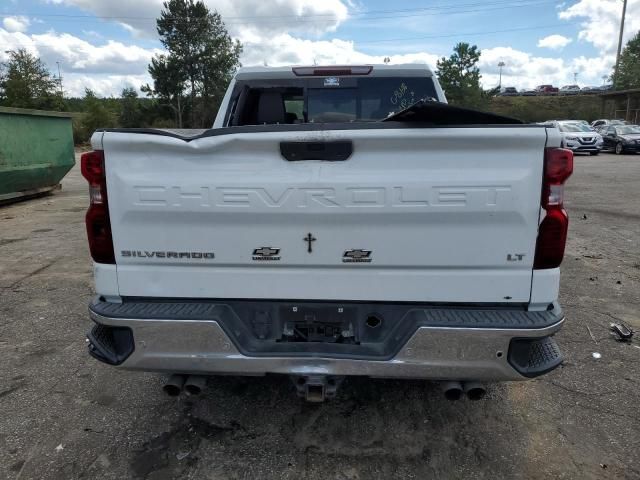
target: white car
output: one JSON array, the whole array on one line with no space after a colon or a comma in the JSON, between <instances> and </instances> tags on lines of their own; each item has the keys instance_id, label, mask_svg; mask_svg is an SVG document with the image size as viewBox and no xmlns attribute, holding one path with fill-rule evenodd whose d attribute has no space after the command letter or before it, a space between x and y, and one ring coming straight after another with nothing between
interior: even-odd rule
<instances>
[{"instance_id":1,"label":"white car","mask_svg":"<svg viewBox=\"0 0 640 480\"><path fill-rule=\"evenodd\" d=\"M572 95L581 93L581 88L577 85L567 85L560 88L559 93L562 95Z\"/></svg>"},{"instance_id":2,"label":"white car","mask_svg":"<svg viewBox=\"0 0 640 480\"><path fill-rule=\"evenodd\" d=\"M164 389L171 394L200 391L206 375L249 375L282 374L291 376L299 395L313 402L333 396L345 375L441 380L447 398L481 398L487 381L526 380L556 368L563 358L553 336L561 327L565 318L557 299L568 221L563 205L563 187L573 168L572 152L562 148L562 138L557 128L524 124L508 118L449 106L435 75L424 65L365 65L361 66L241 68L229 86L212 130L108 129L96 131L91 140L93 151L82 155L82 171L91 188L86 230L94 266L96 296L88 308L94 325L88 336L89 353L98 360L126 369L171 373Z\"/></svg>"},{"instance_id":3,"label":"white car","mask_svg":"<svg viewBox=\"0 0 640 480\"><path fill-rule=\"evenodd\" d=\"M563 120L551 122L558 128L561 133L562 139L562 146L576 152L588 153L591 155L598 155L602 150L604 145L603 141L603 137L584 121L575 120Z\"/></svg>"}]
</instances>

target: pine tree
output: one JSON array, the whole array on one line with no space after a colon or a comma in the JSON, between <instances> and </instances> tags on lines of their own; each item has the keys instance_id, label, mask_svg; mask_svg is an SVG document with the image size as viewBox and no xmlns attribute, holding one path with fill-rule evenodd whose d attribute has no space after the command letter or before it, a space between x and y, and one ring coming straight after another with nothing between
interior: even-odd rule
<instances>
[{"instance_id":1,"label":"pine tree","mask_svg":"<svg viewBox=\"0 0 640 480\"><path fill-rule=\"evenodd\" d=\"M441 85L446 95L448 101L452 104L462 106L477 107L481 106L483 99L482 90L480 86L480 80L481 76L477 64L480 58L481 53L475 45L471 46L467 43L462 42L457 44L454 48L454 52L448 59L444 57L437 62L437 74Z\"/></svg>"}]
</instances>

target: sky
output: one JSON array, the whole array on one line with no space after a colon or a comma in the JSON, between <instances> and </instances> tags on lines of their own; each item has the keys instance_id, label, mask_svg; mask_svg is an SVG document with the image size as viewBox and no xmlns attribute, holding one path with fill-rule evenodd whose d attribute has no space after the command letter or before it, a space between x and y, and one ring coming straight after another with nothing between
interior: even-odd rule
<instances>
[{"instance_id":1,"label":"sky","mask_svg":"<svg viewBox=\"0 0 640 480\"><path fill-rule=\"evenodd\" d=\"M386 56L394 63L426 63L434 69L439 58L450 55L455 44L462 41L477 45L481 51L480 67L483 87L492 88L499 84L499 63L504 61L502 85L523 89L546 83L560 86L577 82L581 86L600 85L611 72L615 59L623 0L397 0L393 2L382 0L204 0L208 7L220 13L231 35L244 45L242 65L337 64L381 63ZM7 51L24 48L41 57L55 75L60 66L65 96L82 96L86 86L101 96L118 96L123 87L137 87L152 82L146 70L150 59L163 51L155 29L155 21L162 9L162 0L0 0L0 63L8 58ZM628 40L640 30L640 0L628 0L624 39Z\"/></svg>"}]
</instances>

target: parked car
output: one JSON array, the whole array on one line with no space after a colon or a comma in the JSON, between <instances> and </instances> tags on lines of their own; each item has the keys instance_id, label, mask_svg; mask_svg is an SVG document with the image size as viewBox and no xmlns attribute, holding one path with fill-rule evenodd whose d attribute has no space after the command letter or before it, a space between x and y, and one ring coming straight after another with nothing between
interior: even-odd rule
<instances>
[{"instance_id":1,"label":"parked car","mask_svg":"<svg viewBox=\"0 0 640 480\"><path fill-rule=\"evenodd\" d=\"M631 153L635 153L640 152L640 126L634 125L609 125L603 132L604 144L606 149L612 149L616 154Z\"/></svg>"},{"instance_id":2,"label":"parked car","mask_svg":"<svg viewBox=\"0 0 640 480\"><path fill-rule=\"evenodd\" d=\"M588 153L591 155L598 155L603 147L603 139L601 135L593 130L588 124L586 125L580 121L563 120L565 121L555 121L551 123L560 130L562 138L562 146L576 152Z\"/></svg>"},{"instance_id":3,"label":"parked car","mask_svg":"<svg viewBox=\"0 0 640 480\"><path fill-rule=\"evenodd\" d=\"M588 121L584 120L564 120L564 121L572 123L577 123L583 125L587 127L592 131L596 131L590 125Z\"/></svg>"},{"instance_id":4,"label":"parked car","mask_svg":"<svg viewBox=\"0 0 640 480\"><path fill-rule=\"evenodd\" d=\"M628 123L624 120L614 119L613 120L605 119L599 119L592 122L591 125L595 130L599 132L604 128L608 127L610 125L625 125Z\"/></svg>"},{"instance_id":5,"label":"parked car","mask_svg":"<svg viewBox=\"0 0 640 480\"><path fill-rule=\"evenodd\" d=\"M562 95L573 95L581 93L581 88L577 85L564 85L558 92Z\"/></svg>"},{"instance_id":6,"label":"parked car","mask_svg":"<svg viewBox=\"0 0 640 480\"><path fill-rule=\"evenodd\" d=\"M554 95L558 94L559 90L557 87L553 87L552 85L541 85L535 88L536 92L536 93L540 95Z\"/></svg>"},{"instance_id":7,"label":"parked car","mask_svg":"<svg viewBox=\"0 0 640 480\"><path fill-rule=\"evenodd\" d=\"M598 93L602 91L600 87L596 86L586 86L581 89L581 93L586 94L591 94Z\"/></svg>"},{"instance_id":8,"label":"parked car","mask_svg":"<svg viewBox=\"0 0 640 480\"><path fill-rule=\"evenodd\" d=\"M514 87L502 87L498 96L516 96L519 94L516 88Z\"/></svg>"},{"instance_id":9,"label":"parked car","mask_svg":"<svg viewBox=\"0 0 640 480\"><path fill-rule=\"evenodd\" d=\"M519 93L523 96L533 96L537 95L537 93L535 89L522 89Z\"/></svg>"},{"instance_id":10,"label":"parked car","mask_svg":"<svg viewBox=\"0 0 640 480\"><path fill-rule=\"evenodd\" d=\"M174 394L201 390L204 375L249 375L282 374L291 376L298 395L314 402L333 396L343 376L442 379L446 398L481 398L485 388L480 382L524 380L550 372L563 360L553 336L563 325L564 314L558 303L558 288L569 220L563 206L563 187L573 168L573 153L563 148L557 128L527 126L505 117L448 106L436 76L424 65L372 65L361 66L240 68L230 83L212 129L187 131L155 129L103 129L91 136L92 151L82 155L82 172L90 185L90 204L86 219L90 253L94 261L96 296L89 306L94 326L88 334L88 352L100 361L126 369L172 373L164 388Z\"/></svg>"}]
</instances>

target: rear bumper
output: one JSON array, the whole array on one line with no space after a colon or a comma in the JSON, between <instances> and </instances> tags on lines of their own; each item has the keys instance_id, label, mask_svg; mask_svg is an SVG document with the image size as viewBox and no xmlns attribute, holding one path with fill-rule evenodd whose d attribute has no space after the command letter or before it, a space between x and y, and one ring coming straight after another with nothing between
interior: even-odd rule
<instances>
[{"instance_id":1,"label":"rear bumper","mask_svg":"<svg viewBox=\"0 0 640 480\"><path fill-rule=\"evenodd\" d=\"M279 345L271 351L258 348L242 337L242 325L235 312L245 312L234 303L137 302L134 306L94 301L90 307L90 316L96 323L102 339L109 337L107 342L90 333L90 353L97 358L125 369L190 374L264 375L269 374L355 376L493 381L522 380L548 372L560 364L563 358L551 336L561 328L564 318L559 305L546 312L468 307L464 308L430 307L410 305L384 305L378 309L398 308L408 334L403 336L404 327L390 330L388 339L383 342L390 350L370 348L364 345L335 347L330 351L322 348L325 344L313 343ZM117 350L111 361L99 352L109 348Z\"/></svg>"},{"instance_id":2,"label":"rear bumper","mask_svg":"<svg viewBox=\"0 0 640 480\"><path fill-rule=\"evenodd\" d=\"M602 151L603 147L603 143L588 145L584 145L577 142L573 142L571 143L567 143L566 147L574 152L598 152Z\"/></svg>"}]
</instances>

